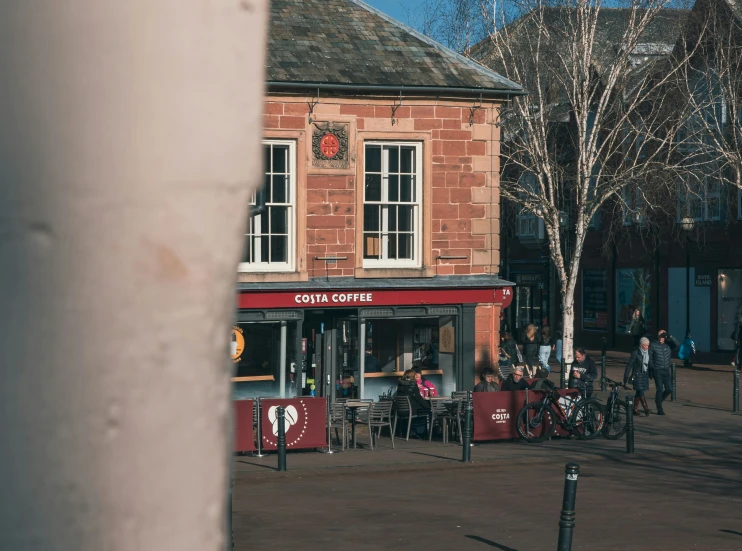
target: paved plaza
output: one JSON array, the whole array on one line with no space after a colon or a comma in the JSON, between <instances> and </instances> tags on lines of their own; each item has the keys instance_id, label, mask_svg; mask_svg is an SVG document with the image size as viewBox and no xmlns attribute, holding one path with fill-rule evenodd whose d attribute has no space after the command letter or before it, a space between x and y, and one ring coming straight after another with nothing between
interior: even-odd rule
<instances>
[{"instance_id":1,"label":"paved plaza","mask_svg":"<svg viewBox=\"0 0 742 551\"><path fill-rule=\"evenodd\" d=\"M461 448L455 444L397 439L394 451L388 438L381 438L379 450L362 449L331 454L308 452L288 453L288 473L275 472L276 455L261 457L240 456L235 458L236 477L233 509L235 549L324 550L441 549L523 551L556 549L565 464L571 460L580 464L573 549L594 550L678 551L682 550L739 551L742 547L742 417L731 414L732 367L719 364L678 369L678 402L666 404L667 417L642 416L636 420L636 454L626 455L624 441L557 439L539 445L516 442L484 443L472 448L472 464L460 463ZM610 355L607 374L613 379L621 377L622 357ZM367 442L367 435L361 432L359 442Z\"/></svg>"}]
</instances>

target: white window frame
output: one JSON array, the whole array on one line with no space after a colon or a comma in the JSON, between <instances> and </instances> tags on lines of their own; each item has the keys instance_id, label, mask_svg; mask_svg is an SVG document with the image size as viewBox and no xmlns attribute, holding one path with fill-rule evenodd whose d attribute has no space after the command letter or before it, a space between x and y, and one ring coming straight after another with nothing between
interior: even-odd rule
<instances>
[{"instance_id":1,"label":"white window frame","mask_svg":"<svg viewBox=\"0 0 742 551\"><path fill-rule=\"evenodd\" d=\"M395 259L387 258L388 252L388 234L389 230L387 209L382 209L382 214L379 221L379 249L382 254L382 258L378 259L363 258L362 262L363 268L417 268L422 266L423 219L423 143L418 141L380 141L370 140L364 142L363 193L363 200L364 218L362 226L359 230L362 236L362 245L360 255L365 256L366 237L365 224L365 206L370 204L393 205L411 205L413 214L412 231L413 238L412 259ZM388 180L389 168L388 147L411 147L415 148L414 157L414 193L415 201L411 202L388 201ZM366 168L367 158L366 151L369 146L381 147L381 201L366 201Z\"/></svg>"},{"instance_id":2,"label":"white window frame","mask_svg":"<svg viewBox=\"0 0 742 551\"><path fill-rule=\"evenodd\" d=\"M296 209L297 193L296 176L297 172L296 161L296 140L267 139L262 141L262 146L288 146L287 179L287 185L288 203L280 203L265 202L266 213L254 215L248 223L245 239L253 239L253 246L257 248L256 258L260 258L260 240L255 238L261 236L260 229L263 216L268 216L268 209L272 206L287 205L287 262L240 262L238 266L238 272L290 272L295 270L296 246ZM264 172L263 185L265 187L265 176L272 176L271 167L263 167ZM254 191L249 203L252 207L256 206L258 194ZM251 228L256 228L259 232L251 236ZM263 149L261 155L265 154Z\"/></svg>"},{"instance_id":3,"label":"white window frame","mask_svg":"<svg viewBox=\"0 0 742 551\"><path fill-rule=\"evenodd\" d=\"M622 199L624 203L622 206L622 217L624 226L638 225L640 226L644 225L646 221L646 217L645 213L647 208L647 203L641 185L637 184L636 186L630 186L624 187L621 191ZM638 213L640 214L638 221L634 215Z\"/></svg>"},{"instance_id":4,"label":"white window frame","mask_svg":"<svg viewBox=\"0 0 742 551\"><path fill-rule=\"evenodd\" d=\"M516 235L521 238L544 239L544 225L543 220L534 213L526 208L520 208L516 216ZM534 193L536 192L536 175L532 172L524 172L520 177L520 187Z\"/></svg>"}]
</instances>

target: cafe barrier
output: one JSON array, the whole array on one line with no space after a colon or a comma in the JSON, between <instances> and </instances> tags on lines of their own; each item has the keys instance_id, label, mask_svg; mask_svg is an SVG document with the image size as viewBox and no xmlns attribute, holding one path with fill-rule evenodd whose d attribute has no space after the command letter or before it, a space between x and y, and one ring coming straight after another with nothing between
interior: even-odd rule
<instances>
[{"instance_id":1,"label":"cafe barrier","mask_svg":"<svg viewBox=\"0 0 742 551\"><path fill-rule=\"evenodd\" d=\"M575 463L568 463L565 467L565 483L563 497L563 502L559 524L559 534L557 551L571 551L572 543L573 531L575 523L575 508L577 481L580 469L579 465Z\"/></svg>"},{"instance_id":2,"label":"cafe barrier","mask_svg":"<svg viewBox=\"0 0 742 551\"><path fill-rule=\"evenodd\" d=\"M234 438L234 452L251 452L256 450L255 444L254 425L254 400L236 400L234 404L235 433Z\"/></svg>"},{"instance_id":3,"label":"cafe barrier","mask_svg":"<svg viewBox=\"0 0 742 551\"><path fill-rule=\"evenodd\" d=\"M262 450L276 450L278 446L278 419L277 410L279 406L284 408L285 436L287 449L309 449L324 448L328 446L326 425L327 419L327 403L326 398L307 397L276 399L260 399L260 418Z\"/></svg>"},{"instance_id":4,"label":"cafe barrier","mask_svg":"<svg viewBox=\"0 0 742 551\"><path fill-rule=\"evenodd\" d=\"M277 449L278 453L277 464L278 462L277 469L280 472L286 472L286 442L285 419L285 415L286 411L284 407L278 406L276 409L276 419L278 427L277 440Z\"/></svg>"},{"instance_id":5,"label":"cafe barrier","mask_svg":"<svg viewBox=\"0 0 742 551\"><path fill-rule=\"evenodd\" d=\"M732 413L739 413L739 382L740 370L735 367L733 377L733 402Z\"/></svg>"},{"instance_id":6,"label":"cafe barrier","mask_svg":"<svg viewBox=\"0 0 742 551\"><path fill-rule=\"evenodd\" d=\"M516 426L516 416L526 403L537 401L543 398L543 390L522 391L478 392L473 394L474 422L473 441L487 441L519 438ZM571 414L568 408L574 405L573 400L580 392L576 389L557 390L561 397L560 401L567 415ZM557 424L555 435L564 436L570 434Z\"/></svg>"},{"instance_id":7,"label":"cafe barrier","mask_svg":"<svg viewBox=\"0 0 742 551\"><path fill-rule=\"evenodd\" d=\"M626 449L627 453L632 454L634 453L634 419L633 415L634 407L634 397L629 396L626 400L627 404L627 418L626 441Z\"/></svg>"}]
</instances>

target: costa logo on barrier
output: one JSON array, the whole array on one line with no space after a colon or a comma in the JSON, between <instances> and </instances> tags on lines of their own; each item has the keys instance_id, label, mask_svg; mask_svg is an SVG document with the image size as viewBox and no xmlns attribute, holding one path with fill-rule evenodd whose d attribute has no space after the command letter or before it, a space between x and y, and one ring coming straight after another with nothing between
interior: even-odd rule
<instances>
[{"instance_id":1,"label":"costa logo on barrier","mask_svg":"<svg viewBox=\"0 0 742 551\"><path fill-rule=\"evenodd\" d=\"M317 294L299 294L295 295L294 300L296 304L311 304L334 303L356 303L360 302L367 303L373 302L373 293L335 293L331 294L325 293L319 293Z\"/></svg>"},{"instance_id":2,"label":"costa logo on barrier","mask_svg":"<svg viewBox=\"0 0 742 551\"><path fill-rule=\"evenodd\" d=\"M496 412L491 415L492 419L499 423L504 423L510 419L510 414L507 409L496 409Z\"/></svg>"},{"instance_id":3,"label":"costa logo on barrier","mask_svg":"<svg viewBox=\"0 0 742 551\"><path fill-rule=\"evenodd\" d=\"M285 408L284 420L287 447L292 447L297 445L305 435L308 424L308 414L306 405L304 400L299 400L299 409L293 405L287 405ZM278 423L277 416L277 405L269 406L268 413L268 420L271 426L273 438L264 432L262 436L264 441L270 446L277 446Z\"/></svg>"},{"instance_id":4,"label":"costa logo on barrier","mask_svg":"<svg viewBox=\"0 0 742 551\"><path fill-rule=\"evenodd\" d=\"M292 405L290 405L285 408L284 416L285 420L285 433L287 436L291 428L291 427L295 425L298 419L298 414L297 409ZM278 432L277 406L271 406L268 413L269 420L272 425L272 431L274 436L277 436Z\"/></svg>"}]
</instances>

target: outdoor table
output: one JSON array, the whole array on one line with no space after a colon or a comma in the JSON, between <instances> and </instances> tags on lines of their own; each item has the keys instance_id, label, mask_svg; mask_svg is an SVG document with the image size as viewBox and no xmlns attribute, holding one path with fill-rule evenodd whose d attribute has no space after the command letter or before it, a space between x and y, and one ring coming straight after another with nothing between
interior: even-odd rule
<instances>
[{"instance_id":1,"label":"outdoor table","mask_svg":"<svg viewBox=\"0 0 742 551\"><path fill-rule=\"evenodd\" d=\"M356 449L356 411L361 408L365 407L369 407L370 402L348 401L344 403L345 408L351 411L352 438L353 449Z\"/></svg>"}]
</instances>

